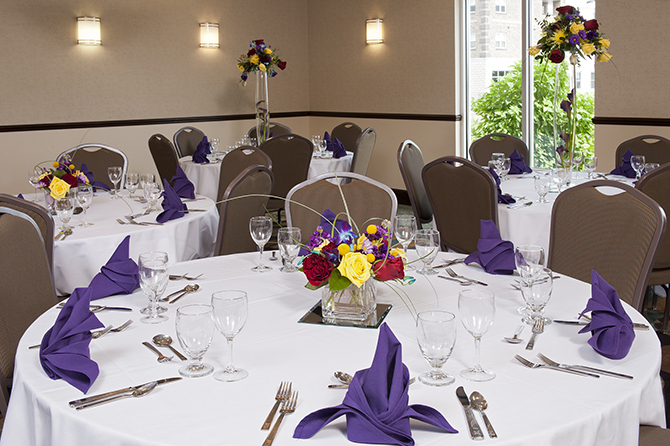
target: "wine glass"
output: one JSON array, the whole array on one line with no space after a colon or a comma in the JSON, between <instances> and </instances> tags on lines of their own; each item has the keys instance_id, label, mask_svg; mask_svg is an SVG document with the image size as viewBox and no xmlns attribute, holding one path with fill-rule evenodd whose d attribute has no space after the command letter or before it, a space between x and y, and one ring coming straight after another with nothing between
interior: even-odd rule
<instances>
[{"instance_id":1,"label":"wine glass","mask_svg":"<svg viewBox=\"0 0 670 446\"><path fill-rule=\"evenodd\" d=\"M454 382L454 377L442 371L442 367L449 358L453 350L456 338L456 330L455 315L450 312L438 310L420 312L417 316L417 324L416 329L418 345L424 357L433 369L418 376L419 381L427 385L434 386L446 386Z\"/></svg>"},{"instance_id":2,"label":"wine glass","mask_svg":"<svg viewBox=\"0 0 670 446\"><path fill-rule=\"evenodd\" d=\"M646 163L644 166L643 172L645 172L642 174L646 174L659 167L660 167L660 164L658 163Z\"/></svg>"},{"instance_id":3,"label":"wine glass","mask_svg":"<svg viewBox=\"0 0 670 446\"><path fill-rule=\"evenodd\" d=\"M523 321L532 326L536 320L544 319L545 325L552 324L551 319L543 318L543 311L551 296L553 287L553 280L552 271L547 268L542 268L533 281L522 281L521 286L522 295L528 307L532 312L531 317L524 317Z\"/></svg>"},{"instance_id":4,"label":"wine glass","mask_svg":"<svg viewBox=\"0 0 670 446\"><path fill-rule=\"evenodd\" d=\"M424 267L418 271L419 274L430 275L438 274L438 272L430 266L435 259L440 249L440 235L438 231L434 229L422 229L416 231L415 240L415 247L420 259L424 262Z\"/></svg>"},{"instance_id":5,"label":"wine glass","mask_svg":"<svg viewBox=\"0 0 670 446\"><path fill-rule=\"evenodd\" d=\"M560 193L568 180L570 173L570 168L557 168L552 173L552 182L554 182L556 186L557 191Z\"/></svg>"},{"instance_id":6,"label":"wine glass","mask_svg":"<svg viewBox=\"0 0 670 446\"><path fill-rule=\"evenodd\" d=\"M37 187L40 183L40 177L42 173L42 169L37 166L30 170L29 175L29 182L34 188L35 196L32 201L36 203L40 202L39 201L38 196L38 187Z\"/></svg>"},{"instance_id":7,"label":"wine glass","mask_svg":"<svg viewBox=\"0 0 670 446\"><path fill-rule=\"evenodd\" d=\"M547 203L548 201L546 198L547 193L549 192L550 186L552 181L550 176L542 175L536 175L534 178L534 185L535 189L539 196L538 203Z\"/></svg>"},{"instance_id":8,"label":"wine glass","mask_svg":"<svg viewBox=\"0 0 670 446\"><path fill-rule=\"evenodd\" d=\"M631 166L634 170L636 173L636 181L640 178L646 162L645 156L639 155L632 155L630 158L630 162Z\"/></svg>"},{"instance_id":9,"label":"wine glass","mask_svg":"<svg viewBox=\"0 0 670 446\"><path fill-rule=\"evenodd\" d=\"M55 200L54 206L58 217L62 224L60 230L65 231L72 228L68 224L73 214L73 207L74 207L72 198L68 193L65 197L61 198Z\"/></svg>"},{"instance_id":10,"label":"wine glass","mask_svg":"<svg viewBox=\"0 0 670 446\"><path fill-rule=\"evenodd\" d=\"M139 174L135 172L130 172L126 174L126 179L125 184L126 188L129 192L129 198L135 198L135 193L139 186Z\"/></svg>"},{"instance_id":11,"label":"wine glass","mask_svg":"<svg viewBox=\"0 0 670 446\"><path fill-rule=\"evenodd\" d=\"M573 153L572 166L577 170L584 160L584 153L581 151L575 150Z\"/></svg>"},{"instance_id":12,"label":"wine glass","mask_svg":"<svg viewBox=\"0 0 670 446\"><path fill-rule=\"evenodd\" d=\"M155 175L153 174L148 173L144 173L140 175L140 185L143 190L144 188L146 183L151 183L155 182Z\"/></svg>"},{"instance_id":13,"label":"wine glass","mask_svg":"<svg viewBox=\"0 0 670 446\"><path fill-rule=\"evenodd\" d=\"M585 158L584 165L586 170L588 174L588 179L592 179L593 178L593 174L595 171L597 167L597 157L594 155L590 155Z\"/></svg>"},{"instance_id":14,"label":"wine glass","mask_svg":"<svg viewBox=\"0 0 670 446\"><path fill-rule=\"evenodd\" d=\"M246 323L248 311L248 299L247 295L244 291L234 290L226 290L215 292L212 296L211 302L213 309L213 316L214 322L218 330L223 334L226 339L229 353L227 365L225 369L214 374L214 378L221 381L231 382L241 380L248 376L248 372L242 369L237 369L233 364L233 339L242 329Z\"/></svg>"},{"instance_id":15,"label":"wine glass","mask_svg":"<svg viewBox=\"0 0 670 446\"><path fill-rule=\"evenodd\" d=\"M140 255L138 265L140 280L144 285L143 289L148 290L151 303L151 310L149 315L141 318L141 322L149 324L154 324L167 321L168 317L163 314L159 314L157 310L158 300L162 295L168 283L168 269L167 265L168 257L167 253L163 252L147 252Z\"/></svg>"},{"instance_id":16,"label":"wine glass","mask_svg":"<svg viewBox=\"0 0 670 446\"><path fill-rule=\"evenodd\" d=\"M500 159L501 181L506 181L508 180L507 175L509 172L511 168L511 162L510 158L505 157L501 159Z\"/></svg>"},{"instance_id":17,"label":"wine glass","mask_svg":"<svg viewBox=\"0 0 670 446\"><path fill-rule=\"evenodd\" d=\"M393 226L394 234L399 243L401 244L406 255L407 255L408 246L414 238L417 230L417 225L415 215L397 215L394 219ZM415 270L415 267L409 263L407 257L403 258L405 272L406 271Z\"/></svg>"},{"instance_id":18,"label":"wine glass","mask_svg":"<svg viewBox=\"0 0 670 446\"><path fill-rule=\"evenodd\" d=\"M158 210L157 203L160 197L162 192L160 188L160 184L156 182L152 182L150 183L145 183L145 190L144 188L145 197L148 202L148 210L151 211Z\"/></svg>"},{"instance_id":19,"label":"wine glass","mask_svg":"<svg viewBox=\"0 0 670 446\"><path fill-rule=\"evenodd\" d=\"M94 224L87 221L87 210L92 202L93 196L93 186L81 185L77 187L76 194L76 199L79 205L83 208L84 214L84 223L80 226L87 227Z\"/></svg>"},{"instance_id":20,"label":"wine glass","mask_svg":"<svg viewBox=\"0 0 670 446\"><path fill-rule=\"evenodd\" d=\"M271 270L272 268L264 265L262 257L264 245L268 242L272 234L272 227L273 229L272 219L268 216L255 216L250 219L249 226L251 236L255 243L259 246L260 256L259 264L251 269L256 272L266 272Z\"/></svg>"},{"instance_id":21,"label":"wine glass","mask_svg":"<svg viewBox=\"0 0 670 446\"><path fill-rule=\"evenodd\" d=\"M515 262L517 270L521 278L521 284L532 282L542 270L545 264L545 253L543 247L536 245L520 245L515 248ZM523 306L516 309L520 314L525 315L529 312L529 306Z\"/></svg>"},{"instance_id":22,"label":"wine glass","mask_svg":"<svg viewBox=\"0 0 670 446\"><path fill-rule=\"evenodd\" d=\"M285 264L280 270L280 271L289 273L299 271L293 264L294 259L298 256L300 250L301 240L301 232L300 228L294 227L286 227L284 228L280 228L278 232L277 239L280 252Z\"/></svg>"},{"instance_id":23,"label":"wine glass","mask_svg":"<svg viewBox=\"0 0 670 446\"><path fill-rule=\"evenodd\" d=\"M458 306L461 318L461 322L468 332L474 337L475 343L475 365L470 368L462 370L459 374L464 378L473 381L479 382L492 380L495 376L495 373L482 368L480 364L480 348L481 338L487 331L490 326L493 322L495 314L495 303L494 294L488 290L476 289L463 290L459 293Z\"/></svg>"},{"instance_id":24,"label":"wine glass","mask_svg":"<svg viewBox=\"0 0 670 446\"><path fill-rule=\"evenodd\" d=\"M118 186L117 186L121 179L122 171L122 167L118 166L108 167L108 176L110 180L114 186L114 191L112 194L112 198L118 198Z\"/></svg>"},{"instance_id":25,"label":"wine glass","mask_svg":"<svg viewBox=\"0 0 670 446\"><path fill-rule=\"evenodd\" d=\"M175 323L178 341L190 360L189 364L184 366L179 369L179 374L185 377L193 378L206 376L212 373L214 369L212 365L202 363L202 358L207 351L211 343L214 333L213 310L211 305L205 304L192 304L179 307L177 310Z\"/></svg>"}]
</instances>

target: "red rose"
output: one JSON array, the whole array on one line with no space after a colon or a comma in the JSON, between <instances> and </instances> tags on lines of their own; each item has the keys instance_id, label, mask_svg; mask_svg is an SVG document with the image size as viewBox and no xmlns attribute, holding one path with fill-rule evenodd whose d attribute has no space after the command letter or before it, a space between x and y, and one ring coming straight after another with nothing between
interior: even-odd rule
<instances>
[{"instance_id":1,"label":"red rose","mask_svg":"<svg viewBox=\"0 0 670 446\"><path fill-rule=\"evenodd\" d=\"M259 39L261 40L254 40L254 44L258 46L258 45L262 45L264 43L264 39Z\"/></svg>"},{"instance_id":2,"label":"red rose","mask_svg":"<svg viewBox=\"0 0 670 446\"><path fill-rule=\"evenodd\" d=\"M590 31L593 30L598 30L599 26L597 20L593 19L585 22L584 21L584 25L585 29Z\"/></svg>"},{"instance_id":3,"label":"red rose","mask_svg":"<svg viewBox=\"0 0 670 446\"><path fill-rule=\"evenodd\" d=\"M565 56L563 51L559 49L554 49L550 54L548 57L551 62L556 63L561 63L564 59Z\"/></svg>"},{"instance_id":4,"label":"red rose","mask_svg":"<svg viewBox=\"0 0 670 446\"><path fill-rule=\"evenodd\" d=\"M250 49L247 54L248 57L252 56L256 54L256 50L254 49Z\"/></svg>"},{"instance_id":5,"label":"red rose","mask_svg":"<svg viewBox=\"0 0 670 446\"><path fill-rule=\"evenodd\" d=\"M44 177L39 181L46 187L48 187L50 184L53 178L53 176L52 175L48 175Z\"/></svg>"},{"instance_id":6,"label":"red rose","mask_svg":"<svg viewBox=\"0 0 670 446\"><path fill-rule=\"evenodd\" d=\"M60 178L64 181L71 185L69 186L74 188L78 187L78 183L77 178L70 174L65 174Z\"/></svg>"},{"instance_id":7,"label":"red rose","mask_svg":"<svg viewBox=\"0 0 670 446\"><path fill-rule=\"evenodd\" d=\"M573 9L575 9L571 6L564 6L557 8L558 13L561 14L571 14Z\"/></svg>"},{"instance_id":8,"label":"red rose","mask_svg":"<svg viewBox=\"0 0 670 446\"><path fill-rule=\"evenodd\" d=\"M284 61L279 61L277 65L281 70L284 70L286 68L286 64L288 64Z\"/></svg>"},{"instance_id":9,"label":"red rose","mask_svg":"<svg viewBox=\"0 0 670 446\"><path fill-rule=\"evenodd\" d=\"M323 256L319 254L311 254L303 260L303 271L311 285L316 286L320 286L328 280L335 266Z\"/></svg>"},{"instance_id":10,"label":"red rose","mask_svg":"<svg viewBox=\"0 0 670 446\"><path fill-rule=\"evenodd\" d=\"M389 258L385 260L383 259L377 262L373 266L373 268L375 275L379 280L384 281L404 278L404 267L402 259L403 258L398 257L394 258Z\"/></svg>"}]
</instances>

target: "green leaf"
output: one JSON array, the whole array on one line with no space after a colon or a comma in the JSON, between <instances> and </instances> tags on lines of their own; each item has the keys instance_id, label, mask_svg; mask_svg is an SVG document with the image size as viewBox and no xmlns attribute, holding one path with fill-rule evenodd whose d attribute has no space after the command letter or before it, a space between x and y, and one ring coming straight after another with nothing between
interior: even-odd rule
<instances>
[{"instance_id":1,"label":"green leaf","mask_svg":"<svg viewBox=\"0 0 670 446\"><path fill-rule=\"evenodd\" d=\"M341 275L338 269L334 269L328 281L329 285L331 291L338 291L346 289L350 284L351 286L351 281L347 278Z\"/></svg>"}]
</instances>

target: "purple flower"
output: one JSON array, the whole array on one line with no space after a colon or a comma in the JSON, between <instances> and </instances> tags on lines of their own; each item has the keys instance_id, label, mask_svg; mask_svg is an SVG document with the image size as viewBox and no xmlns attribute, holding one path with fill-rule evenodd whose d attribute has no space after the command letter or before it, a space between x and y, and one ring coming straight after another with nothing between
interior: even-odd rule
<instances>
[{"instance_id":1,"label":"purple flower","mask_svg":"<svg viewBox=\"0 0 670 446\"><path fill-rule=\"evenodd\" d=\"M571 104L574 103L574 89L567 95L568 100Z\"/></svg>"},{"instance_id":2,"label":"purple flower","mask_svg":"<svg viewBox=\"0 0 670 446\"><path fill-rule=\"evenodd\" d=\"M574 16L571 14L567 14L566 17L569 21L574 21Z\"/></svg>"},{"instance_id":3,"label":"purple flower","mask_svg":"<svg viewBox=\"0 0 670 446\"><path fill-rule=\"evenodd\" d=\"M560 103L560 108L567 113L568 117L570 117L572 106L571 102L567 100L565 100Z\"/></svg>"},{"instance_id":4,"label":"purple flower","mask_svg":"<svg viewBox=\"0 0 670 446\"><path fill-rule=\"evenodd\" d=\"M570 134L568 133L560 133L560 138L566 143L564 144L569 144L570 142Z\"/></svg>"},{"instance_id":5,"label":"purple flower","mask_svg":"<svg viewBox=\"0 0 670 446\"><path fill-rule=\"evenodd\" d=\"M248 77L247 73L243 73L241 76L241 78L243 81L247 81Z\"/></svg>"},{"instance_id":6,"label":"purple flower","mask_svg":"<svg viewBox=\"0 0 670 446\"><path fill-rule=\"evenodd\" d=\"M277 74L277 72L276 71L272 71L271 76L271 77L275 77Z\"/></svg>"},{"instance_id":7,"label":"purple flower","mask_svg":"<svg viewBox=\"0 0 670 446\"><path fill-rule=\"evenodd\" d=\"M586 31L582 30L581 29L578 33L579 37L583 40L585 40L587 39L587 35Z\"/></svg>"},{"instance_id":8,"label":"purple flower","mask_svg":"<svg viewBox=\"0 0 670 446\"><path fill-rule=\"evenodd\" d=\"M574 46L579 44L580 40L580 39L579 35L575 34L572 34L568 39L569 44L573 45Z\"/></svg>"},{"instance_id":9,"label":"purple flower","mask_svg":"<svg viewBox=\"0 0 670 446\"><path fill-rule=\"evenodd\" d=\"M596 30L592 30L587 33L587 38L588 40L592 40L596 38L597 36L597 32Z\"/></svg>"},{"instance_id":10,"label":"purple flower","mask_svg":"<svg viewBox=\"0 0 670 446\"><path fill-rule=\"evenodd\" d=\"M564 146L562 145L556 149L556 152L560 155L558 156L562 156L567 152Z\"/></svg>"}]
</instances>

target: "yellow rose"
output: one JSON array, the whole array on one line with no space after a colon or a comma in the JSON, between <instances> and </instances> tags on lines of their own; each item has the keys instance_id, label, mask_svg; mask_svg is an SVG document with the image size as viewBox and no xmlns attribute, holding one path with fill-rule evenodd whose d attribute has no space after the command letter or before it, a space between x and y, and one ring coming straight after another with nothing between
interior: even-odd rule
<instances>
[{"instance_id":1,"label":"yellow rose","mask_svg":"<svg viewBox=\"0 0 670 446\"><path fill-rule=\"evenodd\" d=\"M244 66L242 64L238 64L237 66L240 71L243 72L244 70Z\"/></svg>"},{"instance_id":2,"label":"yellow rose","mask_svg":"<svg viewBox=\"0 0 670 446\"><path fill-rule=\"evenodd\" d=\"M605 48L609 48L610 44L610 40L608 39L603 38L599 40L601 41L600 42L601 46Z\"/></svg>"},{"instance_id":3,"label":"yellow rose","mask_svg":"<svg viewBox=\"0 0 670 446\"><path fill-rule=\"evenodd\" d=\"M268 69L267 68L265 64L259 64L259 69L264 72Z\"/></svg>"},{"instance_id":4,"label":"yellow rose","mask_svg":"<svg viewBox=\"0 0 670 446\"><path fill-rule=\"evenodd\" d=\"M533 46L529 48L528 51L531 56L536 56L540 51L540 50L539 46Z\"/></svg>"},{"instance_id":5,"label":"yellow rose","mask_svg":"<svg viewBox=\"0 0 670 446\"><path fill-rule=\"evenodd\" d=\"M349 252L350 252L350 248L349 245L343 243L337 246L339 254L343 256Z\"/></svg>"},{"instance_id":6,"label":"yellow rose","mask_svg":"<svg viewBox=\"0 0 670 446\"><path fill-rule=\"evenodd\" d=\"M375 225L371 224L369 226L368 224L367 230L366 228L367 233L372 234L376 234L377 230L377 228Z\"/></svg>"},{"instance_id":7,"label":"yellow rose","mask_svg":"<svg viewBox=\"0 0 670 446\"><path fill-rule=\"evenodd\" d=\"M69 184L60 178L54 177L49 186L51 198L57 199L64 198L67 194L70 188Z\"/></svg>"},{"instance_id":8,"label":"yellow rose","mask_svg":"<svg viewBox=\"0 0 670 446\"><path fill-rule=\"evenodd\" d=\"M266 47L264 50L264 54L268 55L272 54L272 50L271 49Z\"/></svg>"},{"instance_id":9,"label":"yellow rose","mask_svg":"<svg viewBox=\"0 0 670 446\"><path fill-rule=\"evenodd\" d=\"M573 23L570 27L570 32L573 34L577 34L580 32L578 31L584 30L584 26L583 24Z\"/></svg>"},{"instance_id":10,"label":"yellow rose","mask_svg":"<svg viewBox=\"0 0 670 446\"><path fill-rule=\"evenodd\" d=\"M613 56L609 53L605 52L598 57L597 62L605 62L609 61L612 57Z\"/></svg>"},{"instance_id":11,"label":"yellow rose","mask_svg":"<svg viewBox=\"0 0 670 446\"><path fill-rule=\"evenodd\" d=\"M255 54L249 58L249 62L255 65L258 65L259 63L259 56Z\"/></svg>"},{"instance_id":12,"label":"yellow rose","mask_svg":"<svg viewBox=\"0 0 670 446\"><path fill-rule=\"evenodd\" d=\"M590 43L583 43L581 46L582 49L586 55L591 55L596 49L594 44Z\"/></svg>"},{"instance_id":13,"label":"yellow rose","mask_svg":"<svg viewBox=\"0 0 670 446\"><path fill-rule=\"evenodd\" d=\"M349 252L343 256L341 263L337 268L341 275L347 278L355 285L359 288L371 277L370 270L371 272L371 265L364 254L357 252Z\"/></svg>"}]
</instances>

